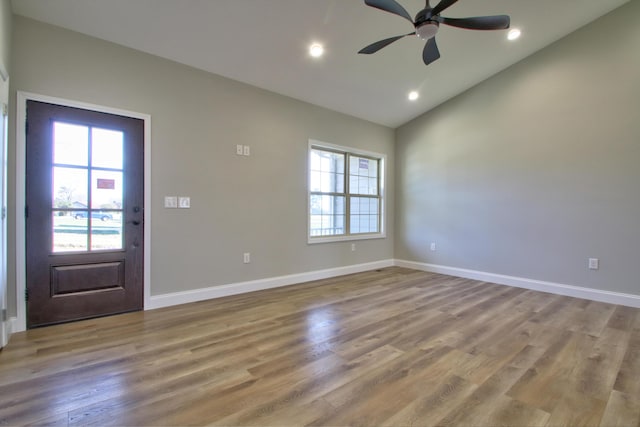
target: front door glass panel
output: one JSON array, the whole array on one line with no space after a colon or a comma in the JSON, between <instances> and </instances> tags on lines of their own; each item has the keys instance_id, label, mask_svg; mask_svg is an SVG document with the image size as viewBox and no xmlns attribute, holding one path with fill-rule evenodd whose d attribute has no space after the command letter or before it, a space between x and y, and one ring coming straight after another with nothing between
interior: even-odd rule
<instances>
[{"instance_id":1,"label":"front door glass panel","mask_svg":"<svg viewBox=\"0 0 640 427\"><path fill-rule=\"evenodd\" d=\"M114 130L61 122L53 122L52 206L52 253L85 252L111 250L121 250L123 246L123 149L124 137L123 132Z\"/></svg>"},{"instance_id":2,"label":"front door glass panel","mask_svg":"<svg viewBox=\"0 0 640 427\"><path fill-rule=\"evenodd\" d=\"M71 124L59 122L54 122L54 126L53 137L54 141L53 152L53 160L54 164L60 164L80 166L88 166L88 150L89 146L88 141L89 134L88 133L89 128L85 126Z\"/></svg>"}]
</instances>

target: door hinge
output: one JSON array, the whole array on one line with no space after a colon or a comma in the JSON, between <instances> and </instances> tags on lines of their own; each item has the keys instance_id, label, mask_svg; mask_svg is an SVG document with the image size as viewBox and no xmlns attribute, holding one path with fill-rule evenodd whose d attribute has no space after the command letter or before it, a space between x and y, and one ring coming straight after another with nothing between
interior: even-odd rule
<instances>
[{"instance_id":1,"label":"door hinge","mask_svg":"<svg viewBox=\"0 0 640 427\"><path fill-rule=\"evenodd\" d=\"M25 121L25 134L28 134L29 129L29 125L28 121Z\"/></svg>"},{"instance_id":2,"label":"door hinge","mask_svg":"<svg viewBox=\"0 0 640 427\"><path fill-rule=\"evenodd\" d=\"M5 219L7 214L6 215L7 210L5 206L3 206L2 209L1 215L1 219L3 220Z\"/></svg>"},{"instance_id":3,"label":"door hinge","mask_svg":"<svg viewBox=\"0 0 640 427\"><path fill-rule=\"evenodd\" d=\"M25 213L25 218L28 218L28 206L25 206L25 211L24 215Z\"/></svg>"},{"instance_id":4,"label":"door hinge","mask_svg":"<svg viewBox=\"0 0 640 427\"><path fill-rule=\"evenodd\" d=\"M29 290L27 289L25 289L25 302L28 302L29 300Z\"/></svg>"},{"instance_id":5,"label":"door hinge","mask_svg":"<svg viewBox=\"0 0 640 427\"><path fill-rule=\"evenodd\" d=\"M8 108L7 104L3 103L2 106L2 114L4 117L8 116Z\"/></svg>"},{"instance_id":6,"label":"door hinge","mask_svg":"<svg viewBox=\"0 0 640 427\"><path fill-rule=\"evenodd\" d=\"M2 309L1 321L4 322L8 320L7 314L7 310L6 309Z\"/></svg>"}]
</instances>

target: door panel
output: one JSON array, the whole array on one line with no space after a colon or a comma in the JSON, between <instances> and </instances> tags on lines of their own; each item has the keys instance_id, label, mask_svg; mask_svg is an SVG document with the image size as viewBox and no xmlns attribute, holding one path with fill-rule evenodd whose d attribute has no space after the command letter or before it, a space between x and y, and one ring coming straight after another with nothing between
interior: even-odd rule
<instances>
[{"instance_id":1,"label":"door panel","mask_svg":"<svg viewBox=\"0 0 640 427\"><path fill-rule=\"evenodd\" d=\"M143 293L143 219L144 181L143 161L144 121L133 118L28 100L27 105L26 173L27 323L31 327L142 309Z\"/></svg>"}]
</instances>

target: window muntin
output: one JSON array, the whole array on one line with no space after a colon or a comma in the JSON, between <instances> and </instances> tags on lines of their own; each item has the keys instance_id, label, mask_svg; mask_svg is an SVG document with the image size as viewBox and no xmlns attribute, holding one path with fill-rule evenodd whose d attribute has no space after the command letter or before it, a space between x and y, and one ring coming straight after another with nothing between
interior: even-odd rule
<instances>
[{"instance_id":1,"label":"window muntin","mask_svg":"<svg viewBox=\"0 0 640 427\"><path fill-rule=\"evenodd\" d=\"M309 158L309 227L308 234L310 243L339 240L383 237L382 216L383 208L382 197L382 173L384 156L373 153L366 153L348 148L314 143L310 143Z\"/></svg>"}]
</instances>

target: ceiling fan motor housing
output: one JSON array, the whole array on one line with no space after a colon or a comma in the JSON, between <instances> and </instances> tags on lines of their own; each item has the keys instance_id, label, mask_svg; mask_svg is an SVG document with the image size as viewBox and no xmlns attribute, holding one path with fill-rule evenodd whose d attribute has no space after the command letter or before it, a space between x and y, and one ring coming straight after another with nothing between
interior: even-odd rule
<instances>
[{"instance_id":1,"label":"ceiling fan motor housing","mask_svg":"<svg viewBox=\"0 0 640 427\"><path fill-rule=\"evenodd\" d=\"M430 7L426 7L428 8L423 9L417 13L414 19L416 24L414 25L419 26L425 23L431 19L432 17L431 11L434 9Z\"/></svg>"}]
</instances>

